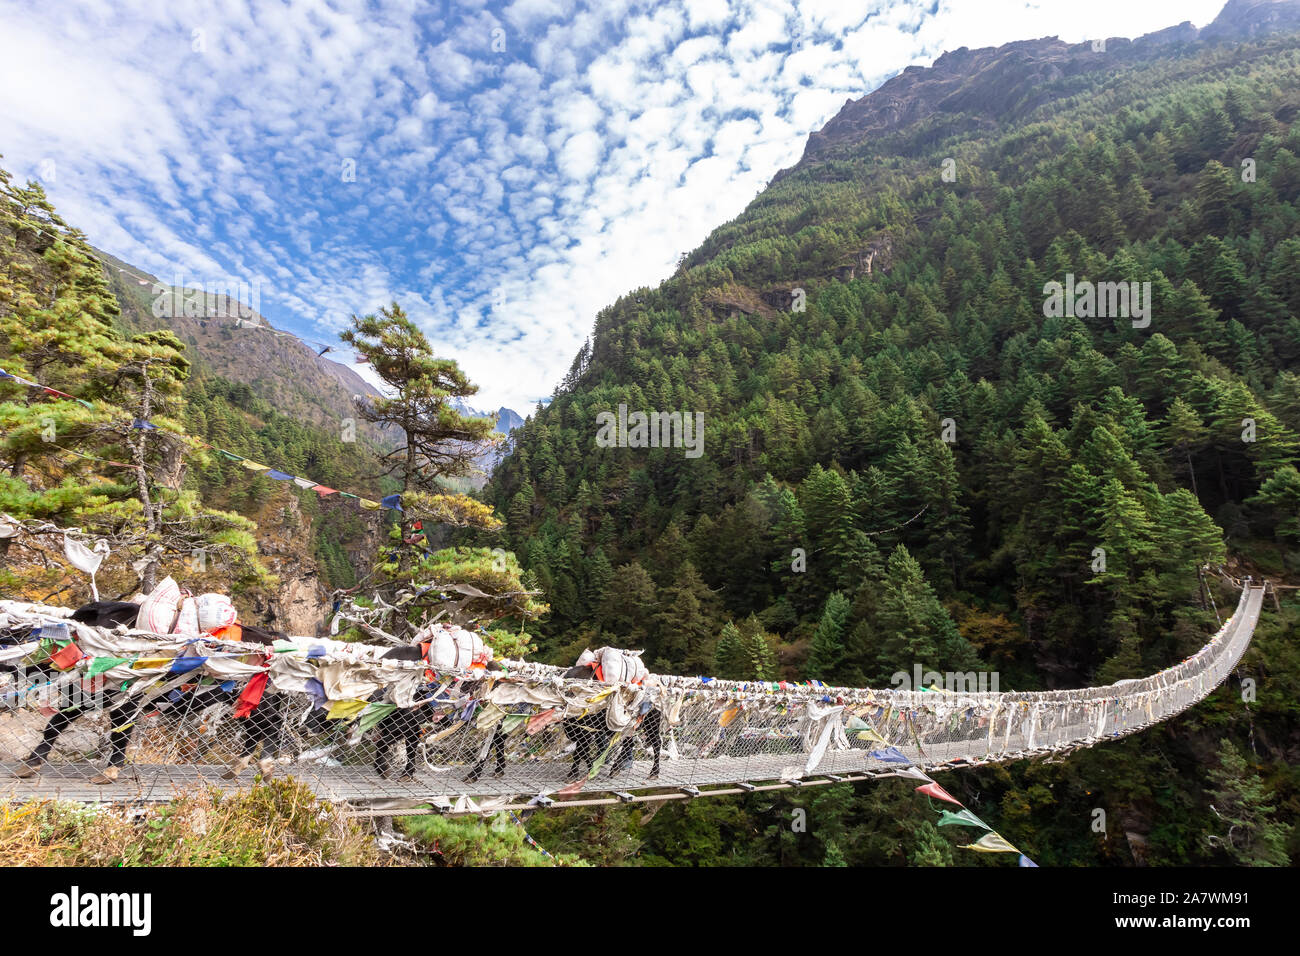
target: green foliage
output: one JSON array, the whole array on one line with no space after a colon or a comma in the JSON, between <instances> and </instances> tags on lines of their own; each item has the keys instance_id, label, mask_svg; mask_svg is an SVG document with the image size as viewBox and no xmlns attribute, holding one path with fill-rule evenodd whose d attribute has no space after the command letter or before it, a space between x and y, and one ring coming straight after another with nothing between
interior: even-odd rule
<instances>
[{"instance_id":1,"label":"green foliage","mask_svg":"<svg viewBox=\"0 0 1300 956\"><path fill-rule=\"evenodd\" d=\"M1293 829L1292 825L1278 822L1272 818L1278 809L1269 802L1268 790L1264 782L1230 740L1223 739L1218 754L1219 765L1208 770L1214 789L1210 790L1216 814L1227 831L1215 841L1237 864L1255 866L1285 866L1289 864L1287 841Z\"/></svg>"},{"instance_id":2,"label":"green foliage","mask_svg":"<svg viewBox=\"0 0 1300 956\"><path fill-rule=\"evenodd\" d=\"M524 829L515 824L503 813L486 820L474 818L453 818L436 815L399 817L399 825L404 832L416 839L425 850L433 852L435 864L463 866L512 866L535 867L588 865L574 854L555 854L552 860L526 842Z\"/></svg>"},{"instance_id":3,"label":"green foliage","mask_svg":"<svg viewBox=\"0 0 1300 956\"><path fill-rule=\"evenodd\" d=\"M999 668L1004 690L1076 686L1142 674L1183 659L1215 626L1198 574L1203 565L1256 556L1280 575L1300 573L1295 467L1300 429L1299 325L1300 133L1293 125L1294 38L1272 38L1231 48L1195 47L1053 82L1020 103L997 128L946 113L864 141L849 136L781 176L737 218L715 230L666 283L632 291L597 316L593 334L551 402L529 418L483 496L507 517L504 537L548 594L553 614L536 628L542 653L559 657L586 641L645 648L651 665L683 673L744 674L743 621L772 632L764 674L856 684L886 681L897 670ZM1147 859L1204 861L1204 742L1184 729L1166 763L1138 759L1120 744L1112 792L1138 815ZM597 448L596 415L617 408L704 413L704 455L688 460L679 449ZM1043 803L1052 779L1027 784L1019 770L990 784L1030 831L1016 843L1069 846L1070 859L1134 861L1067 828L1066 803ZM1044 285L1070 273L1083 280L1151 283L1151 324L1044 314ZM1276 765L1297 743L1280 700L1269 696L1267 759ZM862 833L835 844L846 859L906 862ZM1243 713L1206 705L1238 741L1249 731ZM782 833L779 859L824 860ZM959 182L946 185L934 172L944 157L958 156ZM1236 174L1248 156L1261 173L1253 184ZM806 312L788 310L793 288L807 292Z\"/></svg>"},{"instance_id":4,"label":"green foliage","mask_svg":"<svg viewBox=\"0 0 1300 956\"><path fill-rule=\"evenodd\" d=\"M0 363L8 372L79 397L74 399L0 380L0 464L7 473L0 483L0 508L19 518L37 518L80 527L109 541L114 561L107 570L125 574L127 562L141 561L143 590L150 591L162 566L176 567L200 550L242 584L265 582L268 574L258 557L251 524L237 515L205 505L197 495L181 487L184 457L190 441L184 430L182 389L192 369L182 343L167 329L128 335L117 323L120 310L99 262L81 234L58 218L38 184L16 187L7 172L0 172ZM139 421L152 422L157 428L135 427ZM10 543L6 541L0 551L2 561Z\"/></svg>"}]
</instances>

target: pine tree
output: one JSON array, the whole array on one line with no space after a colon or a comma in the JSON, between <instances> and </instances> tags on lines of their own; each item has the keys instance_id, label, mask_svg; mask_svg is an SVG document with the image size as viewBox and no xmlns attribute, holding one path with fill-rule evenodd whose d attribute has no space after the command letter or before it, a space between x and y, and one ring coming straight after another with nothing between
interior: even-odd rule
<instances>
[{"instance_id":1,"label":"pine tree","mask_svg":"<svg viewBox=\"0 0 1300 956\"><path fill-rule=\"evenodd\" d=\"M1176 397L1170 405L1163 433L1165 442L1185 463L1185 470L1191 483L1193 495L1199 499L1193 456L1195 452L1203 447L1208 437L1207 431L1195 409L1180 397Z\"/></svg>"},{"instance_id":2,"label":"pine tree","mask_svg":"<svg viewBox=\"0 0 1300 956\"><path fill-rule=\"evenodd\" d=\"M933 669L965 672L979 666L975 653L961 636L954 621L937 599L919 564L900 544L890 556L877 618L878 632L876 674L878 679L888 681L890 675L900 671L912 673L915 664L920 664L923 670Z\"/></svg>"},{"instance_id":3,"label":"pine tree","mask_svg":"<svg viewBox=\"0 0 1300 956\"><path fill-rule=\"evenodd\" d=\"M1256 494L1246 500L1246 504L1254 506L1269 517L1265 525L1272 527L1274 536L1280 541L1300 543L1300 472L1292 465L1285 465L1278 468L1265 480Z\"/></svg>"},{"instance_id":4,"label":"pine tree","mask_svg":"<svg viewBox=\"0 0 1300 956\"><path fill-rule=\"evenodd\" d=\"M1258 774L1253 772L1240 751L1227 739L1222 739L1218 753L1219 766L1209 768L1209 778L1214 787L1210 793L1219 823L1227 831L1214 839L1214 845L1222 848L1236 864L1253 866L1286 866L1290 863L1287 846L1293 826L1273 819L1278 809L1270 803L1266 786Z\"/></svg>"},{"instance_id":5,"label":"pine tree","mask_svg":"<svg viewBox=\"0 0 1300 956\"><path fill-rule=\"evenodd\" d=\"M920 823L914 831L915 846L910 857L910 865L920 867L945 867L953 865L952 847L935 825L927 820Z\"/></svg>"},{"instance_id":6,"label":"pine tree","mask_svg":"<svg viewBox=\"0 0 1300 956\"><path fill-rule=\"evenodd\" d=\"M766 631L757 615L751 614L740 626L742 650L745 660L745 679L765 681L775 681L778 675L776 655L772 649L777 637Z\"/></svg>"},{"instance_id":7,"label":"pine tree","mask_svg":"<svg viewBox=\"0 0 1300 956\"><path fill-rule=\"evenodd\" d=\"M394 425L403 433L403 443L381 456L381 475L396 475L404 492L411 489L434 490L436 478L466 476L481 447L492 433L493 421L466 417L453 406L453 400L468 398L477 392L454 360L437 358L425 336L395 301L375 314L352 318L352 328L341 333L340 338L359 352L394 393L388 397L368 397L358 400L358 412L364 419L382 427Z\"/></svg>"},{"instance_id":8,"label":"pine tree","mask_svg":"<svg viewBox=\"0 0 1300 956\"><path fill-rule=\"evenodd\" d=\"M712 645L709 606L711 599L706 586L691 563L687 560L681 567L673 586L661 590L658 599L658 610L654 617L657 636L654 646L656 653L657 668L667 673L681 672L702 674L712 668L714 661L714 649Z\"/></svg>"},{"instance_id":9,"label":"pine tree","mask_svg":"<svg viewBox=\"0 0 1300 956\"><path fill-rule=\"evenodd\" d=\"M716 646L714 667L712 673L722 679L738 680L747 679L748 662L745 658L745 647L739 630L732 621L728 621L720 632Z\"/></svg>"},{"instance_id":10,"label":"pine tree","mask_svg":"<svg viewBox=\"0 0 1300 956\"><path fill-rule=\"evenodd\" d=\"M850 602L841 592L835 591L828 596L821 618L813 637L805 670L806 677L836 684L844 657L844 638L851 608Z\"/></svg>"}]
</instances>

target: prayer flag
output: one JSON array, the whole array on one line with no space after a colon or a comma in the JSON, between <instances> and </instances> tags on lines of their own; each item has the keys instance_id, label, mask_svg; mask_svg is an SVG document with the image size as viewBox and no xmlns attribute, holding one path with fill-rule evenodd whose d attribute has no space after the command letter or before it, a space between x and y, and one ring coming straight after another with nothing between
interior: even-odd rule
<instances>
[{"instance_id":1,"label":"prayer flag","mask_svg":"<svg viewBox=\"0 0 1300 956\"><path fill-rule=\"evenodd\" d=\"M912 762L904 754L895 747L890 746L886 748L869 752L869 756L877 760L885 762L909 764Z\"/></svg>"},{"instance_id":2,"label":"prayer flag","mask_svg":"<svg viewBox=\"0 0 1300 956\"><path fill-rule=\"evenodd\" d=\"M960 848L972 850L978 852L1010 852L1019 853L1019 851L996 832L991 832L986 834L973 844L959 846Z\"/></svg>"},{"instance_id":3,"label":"prayer flag","mask_svg":"<svg viewBox=\"0 0 1300 956\"><path fill-rule=\"evenodd\" d=\"M248 682L239 696L233 715L236 718L243 718L249 716L258 706L266 688L269 675L265 672L254 675Z\"/></svg>"},{"instance_id":4,"label":"prayer flag","mask_svg":"<svg viewBox=\"0 0 1300 956\"><path fill-rule=\"evenodd\" d=\"M327 713L327 719L350 719L363 711L367 706L368 702L364 700L349 699L333 701Z\"/></svg>"},{"instance_id":5,"label":"prayer flag","mask_svg":"<svg viewBox=\"0 0 1300 956\"><path fill-rule=\"evenodd\" d=\"M968 810L964 809L955 814L947 811L940 811L940 819L937 826L956 825L964 825L977 826L992 831L989 826Z\"/></svg>"},{"instance_id":6,"label":"prayer flag","mask_svg":"<svg viewBox=\"0 0 1300 956\"><path fill-rule=\"evenodd\" d=\"M57 670L68 670L75 666L84 656L76 644L71 641L50 657L50 662Z\"/></svg>"},{"instance_id":7,"label":"prayer flag","mask_svg":"<svg viewBox=\"0 0 1300 956\"><path fill-rule=\"evenodd\" d=\"M938 784L934 782L929 783L916 788L918 792L961 806L960 802L953 797Z\"/></svg>"}]
</instances>

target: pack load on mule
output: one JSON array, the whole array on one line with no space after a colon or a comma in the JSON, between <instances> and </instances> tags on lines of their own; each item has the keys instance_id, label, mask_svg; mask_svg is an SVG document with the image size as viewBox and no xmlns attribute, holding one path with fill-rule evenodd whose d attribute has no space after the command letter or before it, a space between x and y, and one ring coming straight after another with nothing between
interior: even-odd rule
<instances>
[{"instance_id":1,"label":"pack load on mule","mask_svg":"<svg viewBox=\"0 0 1300 956\"><path fill-rule=\"evenodd\" d=\"M500 671L503 667L493 659L493 652L480 635L457 625L443 622L429 625L418 631L411 645L394 648L384 653L384 660L422 661L429 667L424 676L431 679L439 671L468 672L472 675ZM381 777L388 776L392 753L399 742L404 746L405 762L398 779L409 780L415 775L415 758L420 739L426 732L426 722L436 725L445 722L445 715L434 715L432 705L444 703L448 698L430 683L421 688L425 699L408 708L398 708L375 725L376 748L375 771Z\"/></svg>"},{"instance_id":2,"label":"pack load on mule","mask_svg":"<svg viewBox=\"0 0 1300 956\"><path fill-rule=\"evenodd\" d=\"M496 726L489 742L464 780L470 784L479 780L489 758L494 759L494 776L505 776L507 733L522 726L528 736L557 720L572 749L572 761L567 778L573 780L580 779L584 766L593 775L613 749L616 740L622 740L613 759L609 761L611 778L632 765L637 733L641 733L653 758L649 778L659 777L662 746L661 723L662 711L656 703L655 689L646 686L649 673L641 658L642 652L602 646L595 651L585 649L573 666L562 673L563 678L626 686L635 692L627 704L621 697L600 692L561 700L558 705L536 712L539 706L546 707L542 696L535 691L522 701L508 686L488 695L488 701L502 710L503 718ZM531 715L526 722L503 719L512 708Z\"/></svg>"},{"instance_id":3,"label":"pack load on mule","mask_svg":"<svg viewBox=\"0 0 1300 956\"><path fill-rule=\"evenodd\" d=\"M263 754L258 766L265 778L274 774L277 762L297 761L303 755L285 731L291 721L304 734L327 734L340 725L325 722L361 704L381 708L367 726L376 740L375 770L385 777L394 746L406 744L405 778L413 774L418 742L427 720L446 721L474 697L465 691L484 676L504 670L481 635L446 621L422 627L410 645L388 647L318 638L291 638L283 633L241 623L229 597L213 593L194 596L167 577L147 596L130 601L96 601L74 610L0 601L0 668L9 687L19 688L14 675L25 674L41 687L93 692L49 709L39 743L20 760L14 775L27 779L40 773L65 730L81 715L108 711L109 764L91 779L103 786L117 781L135 728L144 717L197 713L220 706L241 731L242 746L223 776L231 780L248 768L259 746ZM455 674L456 707L434 715L432 705L446 705L453 698L433 680ZM36 612L36 623L19 623L10 609ZM286 710L294 698L308 707L300 717ZM4 695L27 699L30 686ZM244 643L263 647L242 649Z\"/></svg>"},{"instance_id":4,"label":"pack load on mule","mask_svg":"<svg viewBox=\"0 0 1300 956\"><path fill-rule=\"evenodd\" d=\"M76 625L136 632L268 645L286 637L283 633L238 623L236 611L229 597L215 592L194 596L168 576L149 595L129 601L94 601L68 614L67 622L0 630L0 646L14 646L34 636L40 641L34 652L0 664L0 668L12 671L27 667L56 679L87 656L77 642L93 642L92 632L77 630ZM225 681L210 677L190 682L179 680L165 681L163 689L147 688L136 694L125 694L109 711L109 764L91 779L96 785L114 784L123 768L132 729L148 708L164 716L184 704L185 711L194 711L231 700L240 686L233 677ZM84 698L106 690L110 676L134 680L134 665L123 670L120 664L92 676L89 687L82 681L70 705L54 709L41 733L41 739L14 771L19 779L39 774L63 733L79 717L97 709ZM235 715L246 717L243 751L235 773L247 766L259 744L268 752L275 748L275 733L280 721L273 705L256 714L251 706L241 715L237 706ZM269 776L274 768L269 756L263 760L263 773ZM187 670L182 659L173 672L183 675Z\"/></svg>"}]
</instances>

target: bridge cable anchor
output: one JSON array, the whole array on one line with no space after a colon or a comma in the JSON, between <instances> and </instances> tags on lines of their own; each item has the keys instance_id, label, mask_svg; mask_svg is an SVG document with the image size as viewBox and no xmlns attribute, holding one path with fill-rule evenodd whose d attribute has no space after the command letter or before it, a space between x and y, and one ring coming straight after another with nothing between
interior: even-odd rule
<instances>
[{"instance_id":1,"label":"bridge cable anchor","mask_svg":"<svg viewBox=\"0 0 1300 956\"><path fill-rule=\"evenodd\" d=\"M633 795L627 792L621 791L615 791L614 794L621 802L626 803L634 802L635 799Z\"/></svg>"},{"instance_id":2,"label":"bridge cable anchor","mask_svg":"<svg viewBox=\"0 0 1300 956\"><path fill-rule=\"evenodd\" d=\"M701 793L699 789L693 786L684 786L679 789L692 798L700 797Z\"/></svg>"}]
</instances>

